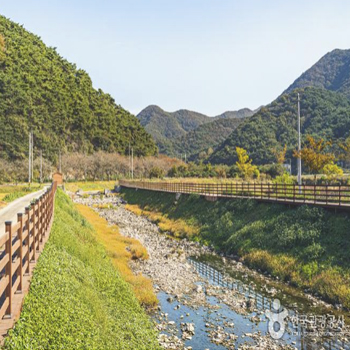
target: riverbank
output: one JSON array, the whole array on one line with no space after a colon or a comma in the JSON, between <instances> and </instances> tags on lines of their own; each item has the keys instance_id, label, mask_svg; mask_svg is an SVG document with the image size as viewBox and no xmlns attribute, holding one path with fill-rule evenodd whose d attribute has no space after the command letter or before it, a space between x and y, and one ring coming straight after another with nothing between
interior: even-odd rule
<instances>
[{"instance_id":1,"label":"riverbank","mask_svg":"<svg viewBox=\"0 0 350 350\"><path fill-rule=\"evenodd\" d=\"M138 239L147 250L149 256L148 260L137 260L130 263L135 274L141 273L152 279L160 302L158 310L154 316L160 333L159 342L164 349L212 349L216 350L231 349L255 349L257 345L260 350L294 349L295 347L282 342L276 342L266 334L267 324L263 316L264 312L255 308L250 299L240 292L222 285L214 284L200 275L196 269L190 262L190 258L213 254L209 248L185 239L177 240L161 233L158 227L147 219L136 215L125 209L118 197L104 197L97 196L85 198L75 198L76 202L92 207L112 225L118 225L120 234L127 238ZM232 261L233 267L243 272L249 272L246 268ZM262 324L258 330L254 323L262 317Z\"/></svg>"},{"instance_id":2,"label":"riverbank","mask_svg":"<svg viewBox=\"0 0 350 350\"><path fill-rule=\"evenodd\" d=\"M72 202L62 191L58 190L55 203L55 218L50 236L36 266L28 295L25 299L20 318L5 340L5 349L142 349L159 349L156 332L154 326L136 298L130 286L122 277L120 273L113 265L104 246L96 238L96 233L93 228L75 208Z\"/></svg>"},{"instance_id":3,"label":"riverbank","mask_svg":"<svg viewBox=\"0 0 350 350\"><path fill-rule=\"evenodd\" d=\"M243 261L249 266L272 275L281 280L301 288L334 304L338 307L350 308L350 259L348 253L350 249L350 219L348 213L335 213L324 209L305 206L292 208L283 205L259 203L253 200L239 199L226 200L222 199L215 202L209 202L195 195L182 195L176 199L174 194L123 188L122 194L129 204L128 209L147 216L156 222L164 225L164 231L168 231L214 247L225 254ZM176 222L182 222L180 235L176 229ZM190 227L191 231L187 231L186 227Z\"/></svg>"}]
</instances>

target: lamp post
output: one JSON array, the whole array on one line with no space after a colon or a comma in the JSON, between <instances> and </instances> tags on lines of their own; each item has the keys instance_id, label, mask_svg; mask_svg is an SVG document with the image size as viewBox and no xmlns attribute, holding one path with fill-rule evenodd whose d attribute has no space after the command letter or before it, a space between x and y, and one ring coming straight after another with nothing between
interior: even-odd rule
<instances>
[{"instance_id":1,"label":"lamp post","mask_svg":"<svg viewBox=\"0 0 350 350\"><path fill-rule=\"evenodd\" d=\"M301 135L300 110L300 95L298 92L298 157L297 161L298 171L298 177L299 193L301 190L301 178L302 174L301 163Z\"/></svg>"},{"instance_id":2,"label":"lamp post","mask_svg":"<svg viewBox=\"0 0 350 350\"><path fill-rule=\"evenodd\" d=\"M129 139L129 173L132 179L134 178L134 156L133 145L132 147ZM134 138L135 137L131 136L132 141L134 144Z\"/></svg>"}]
</instances>

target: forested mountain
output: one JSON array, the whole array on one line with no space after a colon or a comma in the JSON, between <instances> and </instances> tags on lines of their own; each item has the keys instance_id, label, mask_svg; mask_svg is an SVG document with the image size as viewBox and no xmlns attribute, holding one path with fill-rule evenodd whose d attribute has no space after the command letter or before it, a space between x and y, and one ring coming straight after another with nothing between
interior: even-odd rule
<instances>
[{"instance_id":1,"label":"forested mountain","mask_svg":"<svg viewBox=\"0 0 350 350\"><path fill-rule=\"evenodd\" d=\"M302 88L312 86L318 88L323 88L328 90L345 94L350 99L350 50L343 50L337 49L328 53L324 56L314 65L299 77L285 92L289 93L296 88Z\"/></svg>"},{"instance_id":2,"label":"forested mountain","mask_svg":"<svg viewBox=\"0 0 350 350\"><path fill-rule=\"evenodd\" d=\"M226 112L221 115L215 117L211 117L195 112L187 110L180 110L172 113L164 111L160 107L152 105L141 111L137 116L141 124L154 138L159 148L160 152L173 156L187 153L187 155L194 156L205 150L205 151L210 147L215 147L240 123L238 121L217 122L220 120L241 119L252 115L254 112L246 108L238 111Z\"/></svg>"},{"instance_id":3,"label":"forested mountain","mask_svg":"<svg viewBox=\"0 0 350 350\"><path fill-rule=\"evenodd\" d=\"M221 119L238 118L244 118L252 116L255 112L257 112L260 108L254 111L253 111L248 108L244 108L237 111L228 111L218 116L212 118L217 119Z\"/></svg>"},{"instance_id":4,"label":"forested mountain","mask_svg":"<svg viewBox=\"0 0 350 350\"><path fill-rule=\"evenodd\" d=\"M166 112L157 106L152 105L147 107L138 114L137 117L140 121L141 125L152 135L156 142L161 153L170 154L172 149L172 141L175 139L185 135L189 131L193 130L202 124L206 123L208 118L204 115L198 113L185 110L181 110L173 113Z\"/></svg>"},{"instance_id":5,"label":"forested mountain","mask_svg":"<svg viewBox=\"0 0 350 350\"><path fill-rule=\"evenodd\" d=\"M174 154L178 156L186 154L188 160L204 159L222 142L226 139L237 126L241 124L244 118L231 118L229 119L218 119L212 122L200 125L199 127L194 130L190 131L182 137L178 138L173 141L173 148Z\"/></svg>"},{"instance_id":6,"label":"forested mountain","mask_svg":"<svg viewBox=\"0 0 350 350\"><path fill-rule=\"evenodd\" d=\"M122 153L126 152L130 139L134 145L134 152L139 155L155 154L157 149L153 140L140 124L137 118L115 103L112 97L101 90L95 90L88 74L60 56L54 48L47 47L38 36L31 34L21 26L1 16L0 17L0 157L13 159L25 157L27 153L28 137L28 132L31 128L34 132L35 150L42 149L45 156L52 159L57 155L59 149L73 151L91 152L95 150L115 151Z\"/></svg>"},{"instance_id":7,"label":"forested mountain","mask_svg":"<svg viewBox=\"0 0 350 350\"><path fill-rule=\"evenodd\" d=\"M240 124L209 158L209 161L216 164L221 163L232 164L237 160L235 148L238 146L247 149L249 154L256 164L270 163L275 161L272 150L275 148L281 148L286 143L288 148L287 158L291 158L292 152L297 147L297 94L299 91L301 98L301 127L303 136L310 134L318 137L321 136L328 139L339 140L350 135L350 101L344 95L323 89L319 89L312 87L308 87L303 89L296 89L289 93L285 93L269 105L260 109L257 113Z\"/></svg>"}]
</instances>

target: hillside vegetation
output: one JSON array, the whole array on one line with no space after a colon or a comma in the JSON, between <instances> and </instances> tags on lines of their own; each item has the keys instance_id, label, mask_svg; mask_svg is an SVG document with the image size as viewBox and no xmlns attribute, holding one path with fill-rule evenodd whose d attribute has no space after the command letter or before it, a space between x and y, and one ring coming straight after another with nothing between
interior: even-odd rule
<instances>
[{"instance_id":1,"label":"hillside vegetation","mask_svg":"<svg viewBox=\"0 0 350 350\"><path fill-rule=\"evenodd\" d=\"M343 94L350 98L350 50L343 50L337 49L328 53L324 56L314 65L299 77L285 92L288 93L297 88L303 88L311 86L318 88L322 88Z\"/></svg>"},{"instance_id":2,"label":"hillside vegetation","mask_svg":"<svg viewBox=\"0 0 350 350\"><path fill-rule=\"evenodd\" d=\"M304 137L308 134L318 137L322 137L336 141L346 138L350 135L350 102L344 95L321 89L310 87L302 89L297 89L283 95L269 105L260 109L257 113L240 124L210 157L209 161L216 164L223 163L231 165L235 163L237 159L236 152L236 147L242 147L248 151L248 153L256 164L263 164L275 162L275 157L273 153L273 149L280 149L286 144L288 149L287 154L287 159L292 157L292 153L297 144L297 93L300 93L301 101L301 130Z\"/></svg>"},{"instance_id":3,"label":"hillside vegetation","mask_svg":"<svg viewBox=\"0 0 350 350\"><path fill-rule=\"evenodd\" d=\"M122 193L129 204L128 208L139 214L148 215L151 219L166 225L164 231L171 231L174 235L202 241L214 246L220 251L236 255L245 261L249 266L268 272L284 281L289 281L294 285L309 289L331 302L341 304L348 308L350 307L350 258L348 253L350 248L350 216L346 213L336 213L320 208L305 206L289 208L285 205L260 203L256 201L243 199L219 200L215 202L208 202L196 195L182 195L176 203L174 194L123 188ZM182 223L178 232L179 227L178 222Z\"/></svg>"},{"instance_id":4,"label":"hillside vegetation","mask_svg":"<svg viewBox=\"0 0 350 350\"><path fill-rule=\"evenodd\" d=\"M229 111L215 117L211 117L195 112L187 110L180 110L172 113L164 111L160 107L152 105L140 112L137 117L140 121L141 125L153 136L159 148L160 152L172 156L179 156L186 153L189 158L196 159L201 151L207 151L209 147L214 148L230 134L244 118L251 116L254 112L247 108L237 111Z\"/></svg>"},{"instance_id":5,"label":"hillside vegetation","mask_svg":"<svg viewBox=\"0 0 350 350\"><path fill-rule=\"evenodd\" d=\"M237 126L241 124L244 118L229 118L227 119L219 119L212 122L201 125L194 130L190 131L182 137L178 138L173 141L173 150L177 155L186 154L188 160L194 160L203 158L207 156L209 151L214 149L228 137Z\"/></svg>"},{"instance_id":6,"label":"hillside vegetation","mask_svg":"<svg viewBox=\"0 0 350 350\"><path fill-rule=\"evenodd\" d=\"M90 77L84 70L80 69L60 56L55 48L47 47L38 36L28 32L21 26L0 15L0 123L2 127L0 135L0 158L10 159L23 158L27 155L28 139L28 131L33 128L35 143L35 150L43 149L45 157L53 159L57 156L58 150L90 152L94 150L100 150L123 153L127 151L129 141L133 141L135 154L140 155L156 154L157 150L152 138L142 127L136 117L132 115L117 104L112 97L101 90L94 89Z\"/></svg>"},{"instance_id":7,"label":"hillside vegetation","mask_svg":"<svg viewBox=\"0 0 350 350\"><path fill-rule=\"evenodd\" d=\"M55 219L50 237L40 257L34 272L29 293L25 299L23 309L19 320L6 338L5 349L131 349L159 349L153 325L135 297L128 283L124 281L119 272L113 265L104 247L100 245L95 237L96 233L88 223L77 211L68 197L60 191L56 195L55 214Z\"/></svg>"}]
</instances>

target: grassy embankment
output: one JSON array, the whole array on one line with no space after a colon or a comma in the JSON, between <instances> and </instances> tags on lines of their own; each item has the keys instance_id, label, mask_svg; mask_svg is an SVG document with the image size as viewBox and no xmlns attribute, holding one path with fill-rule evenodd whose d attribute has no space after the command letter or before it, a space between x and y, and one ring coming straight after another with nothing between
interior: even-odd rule
<instances>
[{"instance_id":1,"label":"grassy embankment","mask_svg":"<svg viewBox=\"0 0 350 350\"><path fill-rule=\"evenodd\" d=\"M55 211L55 219L49 240L37 264L32 281L30 291L25 300L20 319L5 341L5 349L158 349L156 334L150 320L140 305L131 288L111 261L109 254L100 242L101 236L75 208L69 198L59 191L56 198ZM121 242L118 249L125 249Z\"/></svg>"},{"instance_id":2,"label":"grassy embankment","mask_svg":"<svg viewBox=\"0 0 350 350\"><path fill-rule=\"evenodd\" d=\"M303 206L291 208L277 204L259 203L253 200L219 200L215 202L208 202L196 195L186 196L182 195L176 203L174 194L163 193L139 190L123 189L123 194L128 202L128 209L138 214L143 214L160 223L160 227L165 231L169 231L178 236L187 236L192 239L199 240L207 244L213 244L218 250L237 255L253 268L262 270L300 287L307 288L320 295L325 299L334 303L340 303L350 309L350 213L336 213L320 208ZM179 220L181 224L181 229L177 228Z\"/></svg>"},{"instance_id":3,"label":"grassy embankment","mask_svg":"<svg viewBox=\"0 0 350 350\"><path fill-rule=\"evenodd\" d=\"M38 191L43 187L40 185L34 185L29 187L28 185L0 185L0 209L5 206L9 203L30 193L37 191Z\"/></svg>"}]
</instances>

